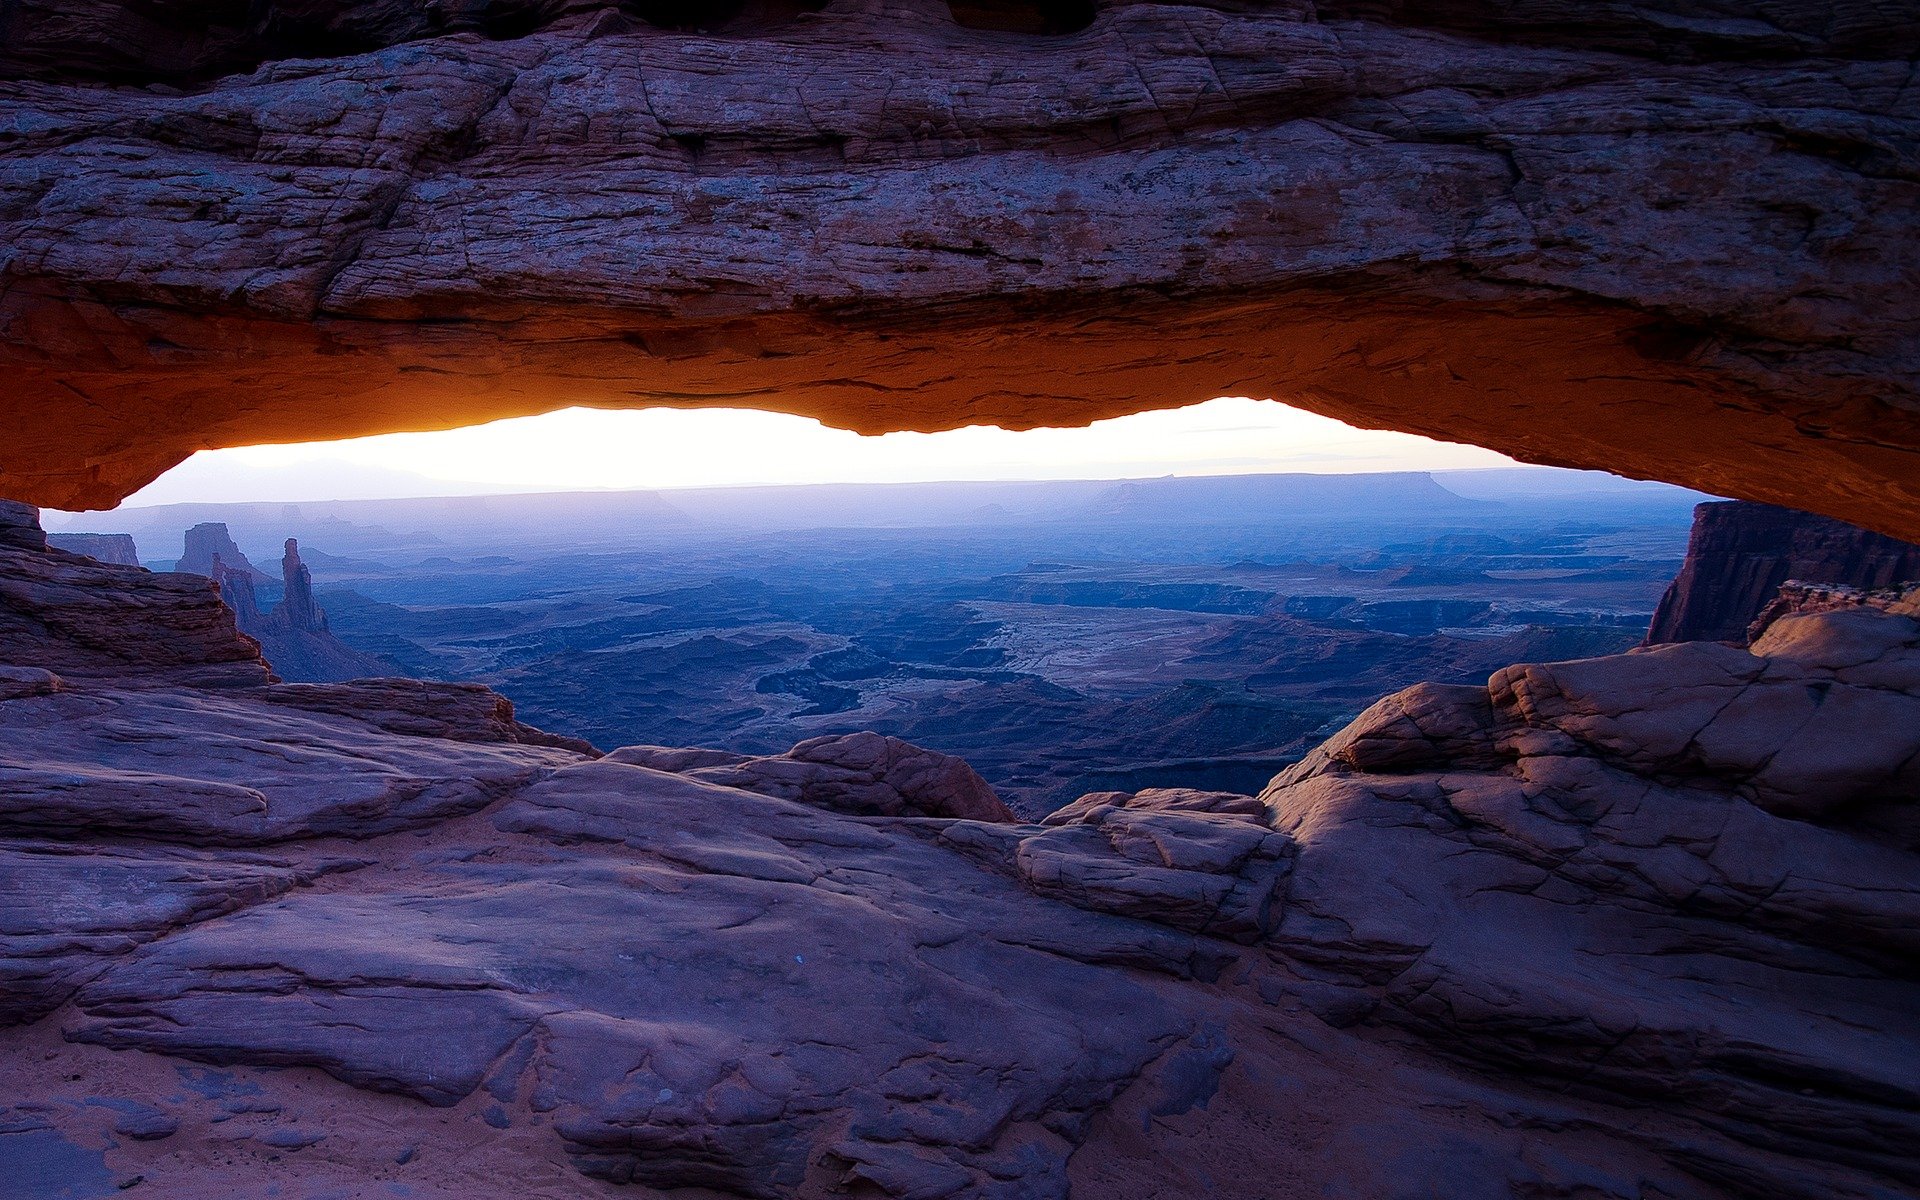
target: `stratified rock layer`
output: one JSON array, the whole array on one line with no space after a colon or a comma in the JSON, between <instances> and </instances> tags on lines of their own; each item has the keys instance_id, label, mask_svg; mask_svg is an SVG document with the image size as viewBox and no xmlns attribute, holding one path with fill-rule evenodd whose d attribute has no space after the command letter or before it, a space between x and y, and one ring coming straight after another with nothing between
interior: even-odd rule
<instances>
[{"instance_id":1,"label":"stratified rock layer","mask_svg":"<svg viewBox=\"0 0 1920 1200\"><path fill-rule=\"evenodd\" d=\"M1838 515L1891 534L1920 538L1920 344L1910 301L1920 280L1911 15L1902 5L1661 1L1574 11L1563 5L1101 4L1085 28L1048 36L967 25L1050 23L1038 5L840 0L812 13L758 6L731 23L702 9L482 1L446 11L380 0L328 9L270 4L189 25L151 5L34 3L10 11L0 114L0 357L16 396L1 425L0 490L67 507L107 505L199 447L450 426L571 404L775 406L862 430L1066 424L1225 394L1269 395L1352 421L1483 443L1533 461L1600 467Z\"/></svg>"},{"instance_id":2,"label":"stratified rock layer","mask_svg":"<svg viewBox=\"0 0 1920 1200\"><path fill-rule=\"evenodd\" d=\"M375 1187L437 1197L657 1196L693 1188L751 1197L1305 1197L1860 1198L1900 1196L1920 1186L1920 853L1920 594L1800 597L1747 649L1705 642L1499 672L1486 688L1422 685L1381 701L1255 799L1174 789L1092 794L1039 825L1014 822L965 764L872 734L817 740L771 758L634 746L597 759L526 729L485 689L400 681L274 685L231 628L199 636L206 674L182 671L178 579L39 548L30 511L0 508L0 655L25 662L0 668L0 1128L17 1194L49 1197L133 1178L162 1196L234 1195L292 1181L311 1196ZM69 608L78 588L118 599L112 675Z\"/></svg>"},{"instance_id":3,"label":"stratified rock layer","mask_svg":"<svg viewBox=\"0 0 1920 1200\"><path fill-rule=\"evenodd\" d=\"M1617 1091L1771 1151L1866 1167L1920 1187L1916 1134L1915 920L1920 917L1920 630L1914 593L1893 603L1782 617L1748 650L1699 642L1610 658L1507 669L1484 689L1423 686L1384 700L1267 789L1275 827L1295 839L1299 853L1276 947L1329 971L1329 990L1309 1002L1331 1019L1411 1029L1443 1051L1536 1077ZM1795 1165L1672 1145L1675 1161L1742 1192L1817 1196L1828 1186Z\"/></svg>"},{"instance_id":4,"label":"stratified rock layer","mask_svg":"<svg viewBox=\"0 0 1920 1200\"><path fill-rule=\"evenodd\" d=\"M53 547L94 558L99 561L115 565L140 566L135 544L131 534L70 533L48 535L48 543Z\"/></svg>"},{"instance_id":5,"label":"stratified rock layer","mask_svg":"<svg viewBox=\"0 0 1920 1200\"><path fill-rule=\"evenodd\" d=\"M654 747L627 747L608 757L618 761L680 772L707 782L863 815L941 817L1010 822L1016 818L974 770L960 759L914 746L901 740L869 732L812 738L782 755L757 757L713 751L691 751Z\"/></svg>"},{"instance_id":6,"label":"stratified rock layer","mask_svg":"<svg viewBox=\"0 0 1920 1200\"><path fill-rule=\"evenodd\" d=\"M1698 505L1683 568L1662 599L1651 622L1647 643L1658 644L1697 640L1745 642L1750 628L1787 582L1875 589L1920 581L1920 547L1827 518L1761 504L1720 502Z\"/></svg>"},{"instance_id":7,"label":"stratified rock layer","mask_svg":"<svg viewBox=\"0 0 1920 1200\"><path fill-rule=\"evenodd\" d=\"M175 562L174 571L215 578L220 572L236 572L244 575L253 583L271 583L271 577L252 564L235 543L226 524L221 522L203 522L185 531L183 556Z\"/></svg>"},{"instance_id":8,"label":"stratified rock layer","mask_svg":"<svg viewBox=\"0 0 1920 1200\"><path fill-rule=\"evenodd\" d=\"M282 562L283 587L281 603L269 612L261 612L254 587L256 571L248 565L232 568L220 554L212 554L209 573L226 605L233 610L238 628L260 644L261 651L276 674L285 680L316 683L334 683L393 675L392 664L355 650L331 634L325 615L313 598L311 573L299 557L296 539L288 538ZM189 547L197 530L214 529L225 538L225 525L202 525L189 532Z\"/></svg>"},{"instance_id":9,"label":"stratified rock layer","mask_svg":"<svg viewBox=\"0 0 1920 1200\"><path fill-rule=\"evenodd\" d=\"M223 605L208 579L195 575L151 572L98 562L93 558L47 548L35 508L0 500L0 662L80 677L94 677L117 683L165 681L206 686L262 685L271 677L256 644L238 635L232 612Z\"/></svg>"}]
</instances>

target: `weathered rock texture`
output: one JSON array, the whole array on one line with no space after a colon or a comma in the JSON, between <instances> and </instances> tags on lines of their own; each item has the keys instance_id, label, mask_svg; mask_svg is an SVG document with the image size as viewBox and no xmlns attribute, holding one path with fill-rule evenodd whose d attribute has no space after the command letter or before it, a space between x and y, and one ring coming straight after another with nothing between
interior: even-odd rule
<instances>
[{"instance_id":1,"label":"weathered rock texture","mask_svg":"<svg viewBox=\"0 0 1920 1200\"><path fill-rule=\"evenodd\" d=\"M1424 686L1385 699L1266 791L1275 828L1294 838L1299 852L1276 945L1299 960L1325 963L1336 981L1313 1005L1331 1019L1409 1029L1449 1054L1630 1095L1801 1163L1787 1164L1686 1149L1678 1157L1735 1190L1820 1195L1806 1160L1847 1161L1920 1187L1920 1163L1911 1152L1915 1106L1914 920L1920 900L1920 773L1920 592L1893 603L1779 618L1749 650L1696 642L1611 658L1507 669L1484 689Z\"/></svg>"},{"instance_id":2,"label":"weathered rock texture","mask_svg":"<svg viewBox=\"0 0 1920 1200\"><path fill-rule=\"evenodd\" d=\"M0 352L16 402L0 417L0 490L65 507L108 505L198 447L439 427L568 405L766 405L862 430L1069 423L1222 394L1271 395L1349 420L1482 443L1534 461L1600 467L1833 514L1893 534L1920 538L1920 321L1912 13L1906 4L1671 0L1586 7L1531 2L1098 4L1084 30L1047 34L1073 6L861 0L744 9L487 0L447 7L378 0L332 6L264 4L211 17L123 0L9 6L0 105Z\"/></svg>"},{"instance_id":3,"label":"weathered rock texture","mask_svg":"<svg viewBox=\"0 0 1920 1200\"><path fill-rule=\"evenodd\" d=\"M1794 615L1822 613L1866 607L1908 616L1920 616L1920 587L1865 589L1840 585L1788 583L1761 612L1749 629L1749 640L1757 640L1779 619Z\"/></svg>"},{"instance_id":4,"label":"weathered rock texture","mask_svg":"<svg viewBox=\"0 0 1920 1200\"><path fill-rule=\"evenodd\" d=\"M871 732L813 738L780 755L759 757L708 750L683 750L647 746L625 747L608 756L615 761L677 772L706 782L861 815L943 817L1011 823L1016 818L990 787L965 761Z\"/></svg>"},{"instance_id":5,"label":"weathered rock texture","mask_svg":"<svg viewBox=\"0 0 1920 1200\"><path fill-rule=\"evenodd\" d=\"M115 565L140 566L134 539L129 534L69 533L65 534L48 534L47 543L56 548L94 558L101 562Z\"/></svg>"},{"instance_id":6,"label":"weathered rock texture","mask_svg":"<svg viewBox=\"0 0 1920 1200\"><path fill-rule=\"evenodd\" d=\"M1708 642L1499 672L1487 688L1421 686L1387 698L1254 798L1179 790L1092 794L1039 825L1013 822L964 763L874 735L821 739L769 758L635 746L597 759L526 729L485 689L398 681L275 685L230 624L185 637L182 580L40 548L29 510L1 507L0 680L0 1151L12 1197L106 1193L137 1175L157 1195L387 1192L444 1198L632 1196L1107 1198L1505 1197L1867 1199L1920 1189L1920 819L1920 593L1803 596L1747 650ZM116 643L71 614L73 591L116 597ZM208 660L195 677L178 660L189 644Z\"/></svg>"},{"instance_id":7,"label":"weathered rock texture","mask_svg":"<svg viewBox=\"0 0 1920 1200\"><path fill-rule=\"evenodd\" d=\"M1699 640L1746 642L1752 625L1788 582L1879 589L1920 580L1920 546L1885 537L1840 521L1767 505L1737 502L1720 502L1698 505L1684 566L1661 600L1650 625L1647 643L1657 644Z\"/></svg>"},{"instance_id":8,"label":"weathered rock texture","mask_svg":"<svg viewBox=\"0 0 1920 1200\"><path fill-rule=\"evenodd\" d=\"M34 508L0 500L0 662L71 676L116 681L160 679L203 686L248 686L266 683L271 677L255 643L238 635L233 617L207 579L192 574L150 573L48 548Z\"/></svg>"}]
</instances>

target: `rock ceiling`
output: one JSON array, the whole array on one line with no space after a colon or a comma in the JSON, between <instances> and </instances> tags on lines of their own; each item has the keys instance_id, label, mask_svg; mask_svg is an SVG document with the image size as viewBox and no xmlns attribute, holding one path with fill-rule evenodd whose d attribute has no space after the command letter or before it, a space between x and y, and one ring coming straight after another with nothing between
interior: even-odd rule
<instances>
[{"instance_id":1,"label":"rock ceiling","mask_svg":"<svg viewBox=\"0 0 1920 1200\"><path fill-rule=\"evenodd\" d=\"M1475 442L1533 461L1602 468L1820 511L1920 539L1920 118L1912 81L1920 38L1906 3L1725 0L1135 4L838 0L818 10L772 0L732 5L497 0L234 4L230 18L123 0L21 0L0 18L0 493L58 507L108 506L201 447L445 427L565 406L745 405L798 412L861 431L1068 424L1225 394L1269 396L1353 422Z\"/></svg>"}]
</instances>

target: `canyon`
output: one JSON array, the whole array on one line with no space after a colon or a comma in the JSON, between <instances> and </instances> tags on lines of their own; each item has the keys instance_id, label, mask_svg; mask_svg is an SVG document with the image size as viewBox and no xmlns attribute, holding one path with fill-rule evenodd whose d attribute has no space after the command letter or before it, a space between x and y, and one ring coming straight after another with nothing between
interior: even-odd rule
<instances>
[{"instance_id":1,"label":"canyon","mask_svg":"<svg viewBox=\"0 0 1920 1200\"><path fill-rule=\"evenodd\" d=\"M1178 788L1089 794L1038 823L1020 820L963 761L872 733L824 737L763 757L647 746L599 751L530 727L485 687L400 680L278 684L208 579L108 564L48 547L30 508L0 507L0 856L0 1018L8 1022L0 1132L14 1195L204 1194L275 1183L288 1196L373 1187L394 1195L1095 1196L1890 1196L1918 1186L1914 937L1920 914L1920 592L1802 589L1744 649L1705 641L1495 672L1484 686L1420 684L1381 700L1254 795Z\"/></svg>"},{"instance_id":2,"label":"canyon","mask_svg":"<svg viewBox=\"0 0 1920 1200\"><path fill-rule=\"evenodd\" d=\"M1102 481L694 489L298 504L174 505L59 518L65 528L130 530L143 545L176 544L181 527L220 528L260 563L296 534L332 627L292 639L260 614L281 592L235 580L225 598L279 676L293 682L391 675L482 683L509 695L529 722L606 747L647 742L765 756L822 735L877 731L965 759L1022 815L1036 819L1090 791L1166 786L1252 792L1382 695L1417 682L1475 683L1514 661L1623 652L1645 632L1661 590L1680 569L1696 493L1575 473L1512 469L1477 472L1232 476Z\"/></svg>"},{"instance_id":3,"label":"canyon","mask_svg":"<svg viewBox=\"0 0 1920 1200\"><path fill-rule=\"evenodd\" d=\"M1887 1200L1920 1194L1920 531L1920 110L1912 104L1920 21L1884 0L1205 0L744 0L266 0L195 7L135 0L16 0L0 10L0 708L0 1191L10 1200L109 1196L848 1198ZM148 553L204 521L187 573L141 569L123 539L52 542L35 507L107 509L198 449L448 427L567 407L770 407L862 432L1060 425L1224 395L1270 396L1327 415L1755 502L1703 508L1682 564L1684 520L1513 534L1431 480L1393 484L1406 544L1320 530L1322 557L1198 554L1166 497L1200 487L1223 512L1282 513L1307 493L1182 481L1097 491L1098 517L988 538L940 533L941 520L762 527L818 573L783 591L729 583L713 517L780 498L612 496L575 536L645 527L659 563L410 542L403 565L360 550L413 529L274 506L270 542L227 511L130 531ZM271 637L331 638L372 629L339 672L458 663L474 678L278 679ZM1012 743L1085 723L1134 756L1114 778L1025 771ZM906 576L941 555L972 575L874 614L828 596L835 573ZM976 526L1089 498L1038 484L976 505L964 487L927 506ZM569 497L440 500L449 523L495 532ZM677 685L622 699L620 654L655 655ZM752 670L705 678L707 638L768 648ZM1236 760L1230 774L1158 776L1176 744ZM1014 719L971 724L959 684L1006 689ZM667 720L751 734L755 744L684 746ZM1124 536L1132 565L1082 552Z\"/></svg>"}]
</instances>

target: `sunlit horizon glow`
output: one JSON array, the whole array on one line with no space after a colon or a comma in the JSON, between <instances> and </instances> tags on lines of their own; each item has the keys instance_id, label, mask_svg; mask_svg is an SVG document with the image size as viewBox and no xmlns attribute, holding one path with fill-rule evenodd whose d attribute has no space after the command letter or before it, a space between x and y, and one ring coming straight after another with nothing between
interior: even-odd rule
<instances>
[{"instance_id":1,"label":"sunlit horizon glow","mask_svg":"<svg viewBox=\"0 0 1920 1200\"><path fill-rule=\"evenodd\" d=\"M1017 432L981 425L935 434L895 433L869 438L788 414L733 409L612 411L577 408L440 432L383 435L333 442L259 446L200 452L124 501L122 508L179 503L288 502L539 491L658 489L795 484L1094 479L1300 471L1323 473L1461 469L1517 465L1496 452L1399 433L1365 430L1268 400L1222 398L1184 408L1151 411L1071 429L1047 428Z\"/></svg>"}]
</instances>

